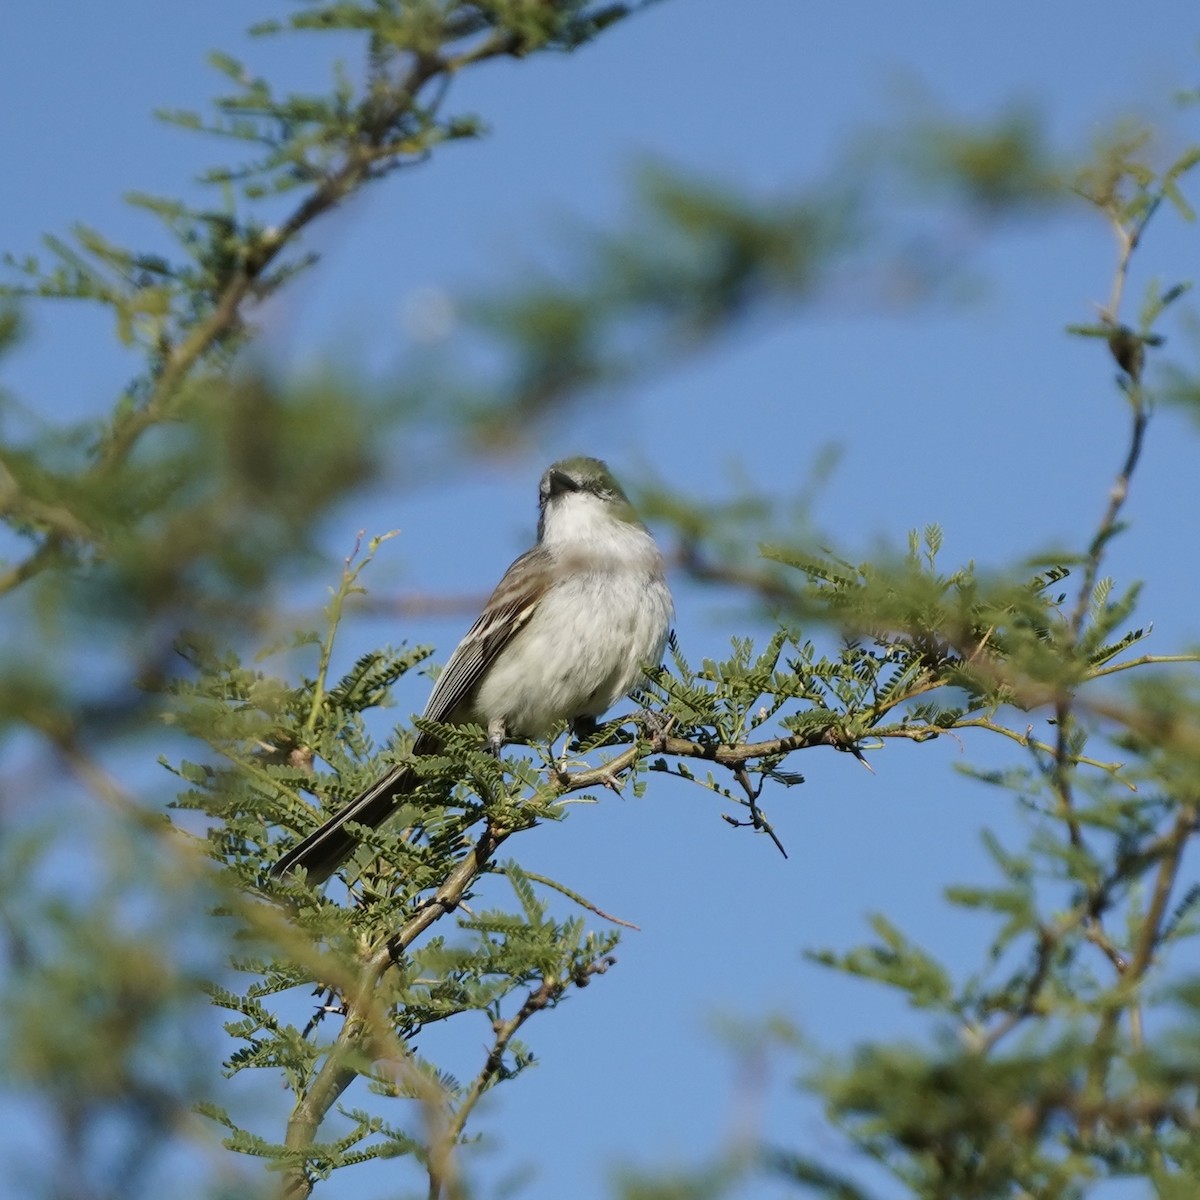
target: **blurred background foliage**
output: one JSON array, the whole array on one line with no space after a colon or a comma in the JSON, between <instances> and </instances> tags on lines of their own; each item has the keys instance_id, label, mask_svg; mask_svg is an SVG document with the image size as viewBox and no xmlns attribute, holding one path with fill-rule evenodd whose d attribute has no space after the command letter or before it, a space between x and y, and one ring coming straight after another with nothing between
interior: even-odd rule
<instances>
[{"instance_id":1,"label":"blurred background foliage","mask_svg":"<svg viewBox=\"0 0 1200 1200\"><path fill-rule=\"evenodd\" d=\"M21 1194L64 1197L171 1194L300 1196L371 1158L407 1157L433 1196L489 1191L455 1154L482 1095L532 1063L523 1027L607 970L618 931L588 899L499 855L525 827L562 817L573 792L601 787L606 753L652 794L660 773L702 783L732 810L726 820L774 833L756 800L800 779L804 748L832 746L864 761L888 737L921 743L967 727L990 731L1014 747L1010 768L976 775L1012 795L1029 831L1027 846L987 842L997 877L952 888L947 903L989 916L976 973L953 972L879 912L867 946L812 951L821 965L888 985L937 1022L930 1042L869 1041L848 1057L815 1050L784 1020L751 1036L761 1053L795 1056L802 1086L877 1173L858 1177L784 1145L749 1143L687 1171L625 1178L626 1196L726 1196L761 1178L830 1197L1076 1197L1104 1178L1135 1178L1167 1200L1198 1195L1196 989L1181 970L1151 994L1145 980L1194 930L1199 893L1182 868L1200 805L1200 713L1190 672L1119 690L1094 684L1139 666L1134 590L1113 589L1102 570L1153 401L1196 405L1196 371L1177 357L1161 376L1142 376L1187 280L1156 283L1138 311L1123 283L1150 220L1191 220L1185 180L1200 151L1167 152L1148 130L1121 125L1084 152L1056 147L1033 109L963 123L918 104L890 130L864 132L818 182L781 198L650 162L638 169L620 228L575 227L525 277L456 301L455 332L414 349L386 382L348 369L290 370L255 352L262 307L317 262L309 230L366 187L403 188L405 171L483 133L486 116L452 111L455 80L481 63L585 48L640 6L561 0L304 3L258 32L351 37L358 58L300 92L277 88L228 55L213 56L228 89L209 113L167 112L172 124L225 139L233 157L204 171L210 203L134 196L174 244L170 253L117 246L89 227L10 256L0 352L20 343L27 310L54 319L46 300L99 304L140 365L111 407L70 423L6 391L0 399L4 641L0 656L4 807L0 904L6 948L4 1053L11 1093L53 1127L56 1158L22 1168ZM765 647L738 642L728 660L688 663L684 645L646 694L675 718L666 738L620 738L564 782L539 747L503 773L461 732L423 769L430 795L463 780L447 802L416 804L390 829L365 839L356 874L323 895L262 880L280 842L353 794L376 770L363 718L429 651L380 649L334 677L332 636L371 608L359 574L377 543L336 572L321 547L324 523L383 475L405 487L520 448L531 432L680 364L748 324L785 321L800 309L906 311L968 295L996 224L1099 211L1118 237L1112 295L1080 333L1111 356L1133 430L1112 506L1089 543L1005 574L942 566L932 526L901 553L858 563L809 523L806 495L757 479L732 501L673 490L646 473L639 495L681 578L780 626ZM410 1050L415 1035L464 1013L485 1013L495 1039L484 1052ZM317 576L334 582L328 612L296 619L291 587ZM452 933L428 936L431 891L446 909L479 894ZM263 1067L290 1088L266 1106L237 1073ZM357 1074L370 1078L370 1107L337 1106ZM208 1001L234 1018L222 1033Z\"/></svg>"}]
</instances>

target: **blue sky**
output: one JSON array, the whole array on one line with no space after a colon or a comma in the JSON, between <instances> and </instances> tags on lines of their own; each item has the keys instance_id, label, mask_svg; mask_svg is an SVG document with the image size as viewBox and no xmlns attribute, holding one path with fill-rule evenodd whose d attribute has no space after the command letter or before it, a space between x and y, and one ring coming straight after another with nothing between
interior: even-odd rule
<instances>
[{"instance_id":1,"label":"blue sky","mask_svg":"<svg viewBox=\"0 0 1200 1200\"><path fill-rule=\"evenodd\" d=\"M485 141L448 147L423 169L403 173L327 221L313 236L326 261L274 307L265 325L265 352L289 370L324 361L351 362L382 382L403 363L406 312L424 295L501 286L567 244L571 222L620 223L638 162L667 162L769 197L821 180L861 129L893 128L924 94L954 116L983 118L1022 102L1046 113L1058 144L1076 153L1126 113L1165 121L1176 146L1197 137L1196 109L1178 113L1170 96L1200 81L1195 5L1167 0L1134 11L1111 0L857 6L774 0L676 0L656 6L573 57L500 63L461 80L450 107L482 114L492 129ZM400 529L368 579L382 591L485 592L533 535L537 475L562 453L600 454L629 478L648 466L699 497L726 494L739 474L795 491L824 449L837 448L840 463L814 504L814 522L856 553L903 544L907 529L936 520L948 532L944 560L1002 565L1057 545L1079 546L1096 524L1122 450L1125 421L1102 346L1063 335L1108 294L1115 252L1101 219L1082 210L1038 225L1011 224L985 241L973 265L983 286L972 301L888 314L846 304L807 308L747 328L668 372L605 396L530 434L520 452L437 486L372 490L326 523L329 560L288 599L318 606L357 530ZM622 942L619 967L528 1033L543 1065L497 1094L476 1125L498 1147L475 1159L481 1181L536 1163L526 1196L601 1197L614 1164L695 1165L750 1123L811 1153L838 1153L815 1108L789 1090L795 1060L777 1055L752 1072L716 1031L725 1018L784 1014L828 1049L922 1028L889 994L823 973L801 961L803 947L847 947L865 937L864 913L877 909L966 971L980 926L945 909L940 889L980 868L979 827L1021 835L1009 801L957 776L956 762L995 762L997 746L946 741L882 750L872 777L847 756L815 751L795 764L809 781L767 805L791 856L725 826L705 794L653 787L644 800L610 798L528 838L523 859L643 928ZM154 107L200 108L221 83L202 61L205 48L226 48L299 84L325 78L331 45L323 37L247 44L241 27L282 7L217 0L202 7L120 0L107 6L28 6L0 50L2 247L21 254L80 219L118 240L141 244L151 227L120 200L128 189L174 194L226 149L156 123ZM1119 580L1149 579L1139 618L1155 622L1151 651L1167 653L1197 640L1195 436L1182 414L1158 412L1110 568ZM117 349L105 314L62 306L33 310L30 339L5 366L4 385L48 421L104 412L135 365ZM747 625L727 601L680 586L678 635L690 659L719 654ZM1130 287L1135 302L1150 276L1187 277L1197 264L1197 231L1169 214L1152 229ZM458 617L403 626L361 621L338 649L344 665L377 640L432 641L443 661L467 622ZM333 1182L328 1195L395 1195L394 1179L378 1168ZM424 681L413 680L375 729L423 704ZM1190 366L1197 347L1176 331L1167 350ZM487 1034L450 1049L467 1070Z\"/></svg>"}]
</instances>

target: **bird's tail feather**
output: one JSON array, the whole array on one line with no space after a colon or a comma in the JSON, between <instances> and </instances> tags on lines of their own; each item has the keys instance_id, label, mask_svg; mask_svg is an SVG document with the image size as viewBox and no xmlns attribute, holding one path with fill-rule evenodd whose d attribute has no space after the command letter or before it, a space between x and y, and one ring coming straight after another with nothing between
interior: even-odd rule
<instances>
[{"instance_id":1,"label":"bird's tail feather","mask_svg":"<svg viewBox=\"0 0 1200 1200\"><path fill-rule=\"evenodd\" d=\"M347 832L345 825L352 823L376 827L385 821L395 809L398 798L411 791L416 782L410 764L397 765L367 790L351 801L341 810L284 854L271 868L271 874L279 878L298 867L305 867L309 884L319 884L328 879L351 855L359 844L358 840Z\"/></svg>"}]
</instances>

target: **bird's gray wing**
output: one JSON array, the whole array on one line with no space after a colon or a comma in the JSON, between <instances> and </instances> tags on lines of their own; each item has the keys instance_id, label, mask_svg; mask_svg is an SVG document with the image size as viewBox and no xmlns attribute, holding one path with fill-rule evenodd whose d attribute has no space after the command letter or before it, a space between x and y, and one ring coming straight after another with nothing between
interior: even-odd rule
<instances>
[{"instance_id":1,"label":"bird's gray wing","mask_svg":"<svg viewBox=\"0 0 1200 1200\"><path fill-rule=\"evenodd\" d=\"M498 656L528 622L536 610L550 583L552 562L549 552L536 545L511 565L492 594L478 619L456 647L436 683L423 715L435 721L447 721L470 700L482 677Z\"/></svg>"}]
</instances>

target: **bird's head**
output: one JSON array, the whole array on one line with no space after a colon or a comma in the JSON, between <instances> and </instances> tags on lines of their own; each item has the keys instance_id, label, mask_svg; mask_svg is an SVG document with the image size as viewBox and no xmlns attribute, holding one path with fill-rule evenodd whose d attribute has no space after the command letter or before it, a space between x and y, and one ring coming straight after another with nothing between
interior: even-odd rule
<instances>
[{"instance_id":1,"label":"bird's head","mask_svg":"<svg viewBox=\"0 0 1200 1200\"><path fill-rule=\"evenodd\" d=\"M538 539L545 544L590 536L590 531L599 532L614 523L643 528L624 492L604 462L596 458L577 456L558 461L547 469L540 482Z\"/></svg>"}]
</instances>

